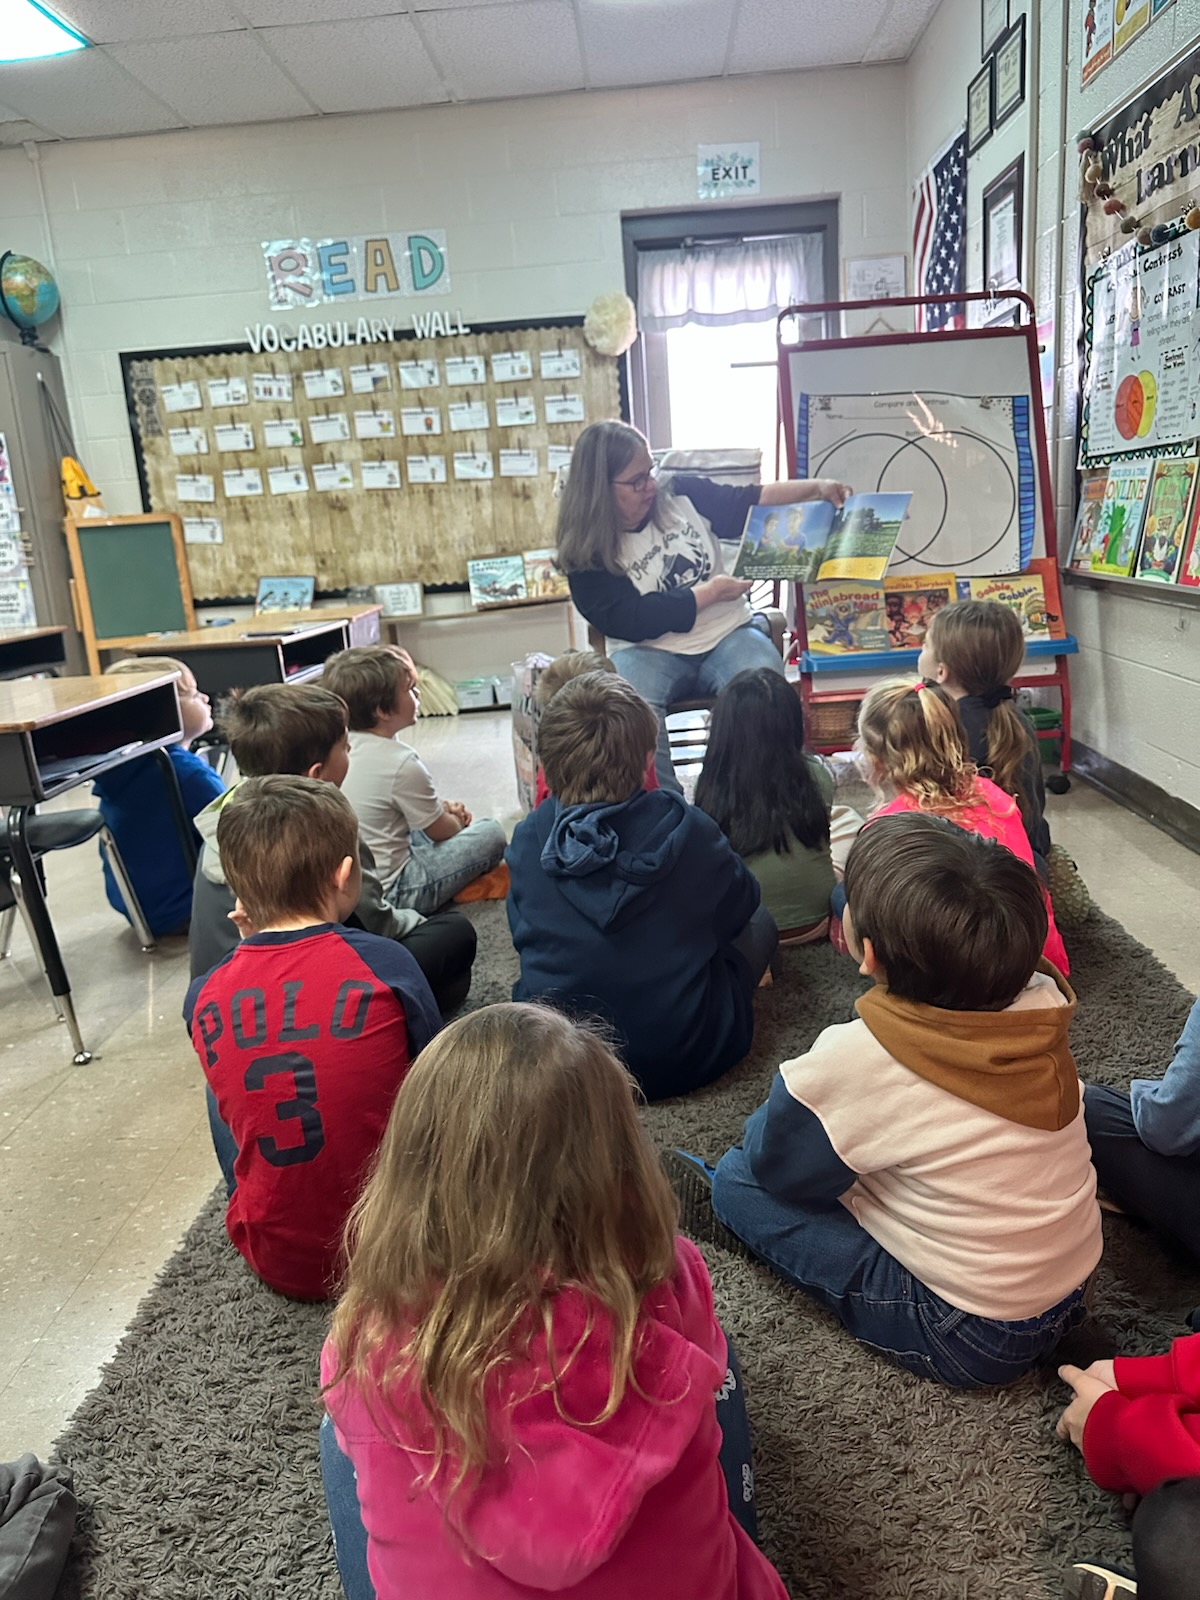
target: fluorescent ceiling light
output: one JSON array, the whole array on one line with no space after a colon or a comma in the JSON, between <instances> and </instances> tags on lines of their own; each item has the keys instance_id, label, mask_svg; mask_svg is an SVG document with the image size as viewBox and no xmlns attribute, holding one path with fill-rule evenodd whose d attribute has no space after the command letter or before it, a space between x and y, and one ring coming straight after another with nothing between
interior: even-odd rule
<instances>
[{"instance_id":1,"label":"fluorescent ceiling light","mask_svg":"<svg viewBox=\"0 0 1200 1600\"><path fill-rule=\"evenodd\" d=\"M60 55L88 47L89 41L33 0L0 0L0 62L21 61Z\"/></svg>"}]
</instances>

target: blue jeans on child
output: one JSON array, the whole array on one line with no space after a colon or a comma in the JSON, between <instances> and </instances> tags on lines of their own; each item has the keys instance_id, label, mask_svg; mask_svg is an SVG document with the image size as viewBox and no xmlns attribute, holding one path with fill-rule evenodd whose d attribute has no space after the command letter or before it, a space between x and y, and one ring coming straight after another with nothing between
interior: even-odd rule
<instances>
[{"instance_id":1,"label":"blue jeans on child","mask_svg":"<svg viewBox=\"0 0 1200 1600\"><path fill-rule=\"evenodd\" d=\"M1006 1384L1030 1369L1084 1318L1086 1283L1041 1316L1017 1321L1002 1321L966 1313L937 1296L890 1256L840 1203L803 1209L782 1203L763 1190L752 1175L740 1146L727 1152L714 1170L712 1202L715 1214L771 1268L835 1314L855 1338L913 1372L963 1388Z\"/></svg>"},{"instance_id":2,"label":"blue jeans on child","mask_svg":"<svg viewBox=\"0 0 1200 1600\"><path fill-rule=\"evenodd\" d=\"M415 829L410 833L410 857L395 880L384 888L385 899L398 908L408 908L428 917L446 904L470 882L495 868L503 858L507 842L502 825L490 819L478 819L447 840L435 844L424 831Z\"/></svg>"},{"instance_id":3,"label":"blue jeans on child","mask_svg":"<svg viewBox=\"0 0 1200 1600\"><path fill-rule=\"evenodd\" d=\"M1191 1253L1200 1257L1200 1154L1170 1156L1157 1153L1142 1142L1135 1125L1129 1093L1089 1083L1084 1096L1085 1121L1099 1183L1123 1209L1181 1242Z\"/></svg>"},{"instance_id":4,"label":"blue jeans on child","mask_svg":"<svg viewBox=\"0 0 1200 1600\"><path fill-rule=\"evenodd\" d=\"M210 1086L206 1085L206 1107L214 1149L222 1175L226 1185L227 1195L231 1197L235 1188L234 1165L238 1152L238 1147L230 1130L221 1117L216 1098Z\"/></svg>"},{"instance_id":5,"label":"blue jeans on child","mask_svg":"<svg viewBox=\"0 0 1200 1600\"><path fill-rule=\"evenodd\" d=\"M367 1537L360 1512L354 1467L339 1445L328 1414L320 1424L320 1458L326 1502L340 1579L346 1600L376 1600L367 1565ZM758 1540L750 1437L741 1372L732 1345L727 1343L727 1370L725 1380L716 1397L716 1413L723 1437L718 1459L725 1479L731 1514L754 1540Z\"/></svg>"},{"instance_id":6,"label":"blue jeans on child","mask_svg":"<svg viewBox=\"0 0 1200 1600\"><path fill-rule=\"evenodd\" d=\"M735 630L710 651L686 656L643 644L630 645L614 652L612 659L618 671L654 709L660 726L655 758L656 771L660 787L682 792L672 764L665 720L667 706L680 700L715 695L740 671L767 667L784 674L783 661L769 636L750 621Z\"/></svg>"}]
</instances>

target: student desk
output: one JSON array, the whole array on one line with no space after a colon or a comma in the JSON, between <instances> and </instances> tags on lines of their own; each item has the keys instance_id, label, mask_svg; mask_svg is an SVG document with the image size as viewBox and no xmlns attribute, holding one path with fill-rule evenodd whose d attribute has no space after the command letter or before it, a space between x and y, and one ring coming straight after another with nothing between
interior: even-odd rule
<instances>
[{"instance_id":1,"label":"student desk","mask_svg":"<svg viewBox=\"0 0 1200 1600\"><path fill-rule=\"evenodd\" d=\"M0 680L14 679L37 673L57 673L66 663L65 626L60 625L0 632Z\"/></svg>"},{"instance_id":2,"label":"student desk","mask_svg":"<svg viewBox=\"0 0 1200 1600\"><path fill-rule=\"evenodd\" d=\"M214 701L234 689L266 684L307 682L321 676L326 658L349 645L350 621L336 613L315 624L299 621L300 613L275 614L270 620L255 616L236 623L149 638L124 647L132 654L144 656L168 655L182 662L191 670L201 691Z\"/></svg>"},{"instance_id":3,"label":"student desk","mask_svg":"<svg viewBox=\"0 0 1200 1600\"><path fill-rule=\"evenodd\" d=\"M174 675L62 678L0 683L0 805L7 813L0 839L20 879L26 911L41 948L50 989L70 1031L77 1065L92 1059L83 1044L70 997L70 986L44 897L41 881L26 835L26 816L35 805L67 792L132 759L154 752L164 769L168 792L187 861L196 860L190 822L184 811L166 747L181 740L182 732Z\"/></svg>"},{"instance_id":4,"label":"student desk","mask_svg":"<svg viewBox=\"0 0 1200 1600\"><path fill-rule=\"evenodd\" d=\"M348 632L348 646L367 646L380 643L382 604L369 604L334 606L287 612L261 612L256 615L251 625L255 627L276 626L283 630L300 626L307 627L337 621L346 623Z\"/></svg>"}]
</instances>

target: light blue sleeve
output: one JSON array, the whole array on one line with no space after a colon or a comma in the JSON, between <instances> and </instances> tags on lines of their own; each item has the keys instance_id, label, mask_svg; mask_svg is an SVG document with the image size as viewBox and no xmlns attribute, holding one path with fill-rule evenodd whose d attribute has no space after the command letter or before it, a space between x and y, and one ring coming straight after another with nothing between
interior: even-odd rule
<instances>
[{"instance_id":1,"label":"light blue sleeve","mask_svg":"<svg viewBox=\"0 0 1200 1600\"><path fill-rule=\"evenodd\" d=\"M1200 1150L1200 999L1196 999L1176 1046L1174 1058L1161 1080L1133 1080L1130 1091L1133 1117L1138 1135L1146 1146L1157 1153L1168 1156L1190 1156Z\"/></svg>"}]
</instances>

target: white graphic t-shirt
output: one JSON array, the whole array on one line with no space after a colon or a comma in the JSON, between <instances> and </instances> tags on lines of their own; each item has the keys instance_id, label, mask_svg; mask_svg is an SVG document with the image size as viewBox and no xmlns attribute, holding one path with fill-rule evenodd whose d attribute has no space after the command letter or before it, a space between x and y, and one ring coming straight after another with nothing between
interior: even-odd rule
<instances>
[{"instance_id":1,"label":"white graphic t-shirt","mask_svg":"<svg viewBox=\"0 0 1200 1600\"><path fill-rule=\"evenodd\" d=\"M721 547L708 521L699 513L689 497L661 492L658 497L655 522L623 536L618 554L619 563L640 594L660 593L693 586L725 571ZM688 632L664 634L643 642L644 646L680 654L703 654L713 649L734 630L750 620L751 610L745 597L713 604L698 613L693 628ZM622 641L609 640L609 649L622 648Z\"/></svg>"}]
</instances>

